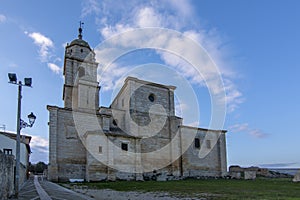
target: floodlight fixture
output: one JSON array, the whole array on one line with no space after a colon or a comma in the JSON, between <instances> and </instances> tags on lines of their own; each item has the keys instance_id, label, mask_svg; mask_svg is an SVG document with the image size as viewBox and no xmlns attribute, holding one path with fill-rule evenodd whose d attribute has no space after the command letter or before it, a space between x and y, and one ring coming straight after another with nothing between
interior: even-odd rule
<instances>
[{"instance_id":1,"label":"floodlight fixture","mask_svg":"<svg viewBox=\"0 0 300 200\"><path fill-rule=\"evenodd\" d=\"M26 86L32 87L31 86L32 82L32 78L24 78L25 87Z\"/></svg>"},{"instance_id":2,"label":"floodlight fixture","mask_svg":"<svg viewBox=\"0 0 300 200\"><path fill-rule=\"evenodd\" d=\"M15 73L8 73L9 81L9 82L14 83L18 82L17 81L17 77Z\"/></svg>"}]
</instances>

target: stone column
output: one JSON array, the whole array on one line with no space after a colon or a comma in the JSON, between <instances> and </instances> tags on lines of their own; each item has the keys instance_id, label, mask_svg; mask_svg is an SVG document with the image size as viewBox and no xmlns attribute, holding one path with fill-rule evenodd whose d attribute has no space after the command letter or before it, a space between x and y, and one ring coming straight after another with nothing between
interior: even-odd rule
<instances>
[{"instance_id":1,"label":"stone column","mask_svg":"<svg viewBox=\"0 0 300 200\"><path fill-rule=\"evenodd\" d=\"M51 181L57 182L58 180L58 174L57 155L57 136L58 122L57 124L58 118L58 107L51 106L47 106L47 108L49 112L49 120L50 118L49 125L49 162L48 175L48 179Z\"/></svg>"},{"instance_id":2,"label":"stone column","mask_svg":"<svg viewBox=\"0 0 300 200\"><path fill-rule=\"evenodd\" d=\"M227 174L227 161L226 144L226 137L225 133L227 132L222 132L219 138L220 152L220 164L221 176L226 176Z\"/></svg>"}]
</instances>

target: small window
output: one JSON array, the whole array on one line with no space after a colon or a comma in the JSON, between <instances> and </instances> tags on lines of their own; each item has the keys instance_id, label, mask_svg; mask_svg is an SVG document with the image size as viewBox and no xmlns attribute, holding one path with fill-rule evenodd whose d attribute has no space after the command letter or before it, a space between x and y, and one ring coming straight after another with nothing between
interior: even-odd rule
<instances>
[{"instance_id":1,"label":"small window","mask_svg":"<svg viewBox=\"0 0 300 200\"><path fill-rule=\"evenodd\" d=\"M155 98L154 94L150 94L148 97L149 101L154 102Z\"/></svg>"},{"instance_id":2,"label":"small window","mask_svg":"<svg viewBox=\"0 0 300 200\"><path fill-rule=\"evenodd\" d=\"M102 152L102 146L99 146L99 150L98 148L100 155Z\"/></svg>"},{"instance_id":3,"label":"small window","mask_svg":"<svg viewBox=\"0 0 300 200\"><path fill-rule=\"evenodd\" d=\"M212 141L208 140L206 142L206 147L209 149L211 149L211 142Z\"/></svg>"},{"instance_id":4,"label":"small window","mask_svg":"<svg viewBox=\"0 0 300 200\"><path fill-rule=\"evenodd\" d=\"M80 49L81 54L83 51L83 49Z\"/></svg>"},{"instance_id":5,"label":"small window","mask_svg":"<svg viewBox=\"0 0 300 200\"><path fill-rule=\"evenodd\" d=\"M199 149L200 147L200 139L199 138L195 138L194 143L195 148Z\"/></svg>"},{"instance_id":6,"label":"small window","mask_svg":"<svg viewBox=\"0 0 300 200\"><path fill-rule=\"evenodd\" d=\"M113 125L116 126L117 126L117 120L114 119L113 121Z\"/></svg>"},{"instance_id":7,"label":"small window","mask_svg":"<svg viewBox=\"0 0 300 200\"><path fill-rule=\"evenodd\" d=\"M124 151L128 151L128 144L126 143L122 143L121 145L121 149Z\"/></svg>"},{"instance_id":8,"label":"small window","mask_svg":"<svg viewBox=\"0 0 300 200\"><path fill-rule=\"evenodd\" d=\"M11 155L12 155L12 149L3 149L4 154Z\"/></svg>"}]
</instances>

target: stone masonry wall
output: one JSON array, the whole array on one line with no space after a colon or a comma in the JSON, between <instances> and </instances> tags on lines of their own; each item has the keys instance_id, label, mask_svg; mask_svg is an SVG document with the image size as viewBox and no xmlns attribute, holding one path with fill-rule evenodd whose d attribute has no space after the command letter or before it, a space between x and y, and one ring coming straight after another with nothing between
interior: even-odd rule
<instances>
[{"instance_id":1,"label":"stone masonry wall","mask_svg":"<svg viewBox=\"0 0 300 200\"><path fill-rule=\"evenodd\" d=\"M70 179L85 179L86 152L81 140L78 136L75 126L73 118L72 111L67 109L63 109L55 107L47 107L50 112L49 135L50 140L49 145L50 154L49 152L49 174L48 178L52 181L67 181Z\"/></svg>"},{"instance_id":2,"label":"stone masonry wall","mask_svg":"<svg viewBox=\"0 0 300 200\"><path fill-rule=\"evenodd\" d=\"M63 109L58 110L57 122L58 120L57 127L57 141L56 148L57 152L56 156L57 156L58 169L58 173L59 181L67 181L70 179L85 179L86 152L85 148L79 136L74 123L73 116L71 111L67 111Z\"/></svg>"},{"instance_id":3,"label":"stone masonry wall","mask_svg":"<svg viewBox=\"0 0 300 200\"><path fill-rule=\"evenodd\" d=\"M197 177L206 176L217 177L226 175L227 170L226 168L227 164L226 157L226 152L224 153L226 146L225 137L224 133L220 133L220 131L215 131L197 130L195 137L199 139L201 145L198 147L195 146L195 141L190 139L190 145L188 149L183 153L182 158L183 177ZM184 143L185 138L189 128L183 127L181 131L183 143ZM220 137L217 136L220 134Z\"/></svg>"},{"instance_id":4,"label":"stone masonry wall","mask_svg":"<svg viewBox=\"0 0 300 200\"><path fill-rule=\"evenodd\" d=\"M14 166L15 168L14 156L10 155L6 155L1 152L0 153L0 200L4 200L13 195L14 189Z\"/></svg>"}]
</instances>

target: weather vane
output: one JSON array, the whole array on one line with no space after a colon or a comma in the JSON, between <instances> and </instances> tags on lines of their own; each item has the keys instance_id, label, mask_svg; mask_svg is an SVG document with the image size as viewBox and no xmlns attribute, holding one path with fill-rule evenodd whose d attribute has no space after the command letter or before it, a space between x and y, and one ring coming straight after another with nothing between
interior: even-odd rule
<instances>
[{"instance_id":1,"label":"weather vane","mask_svg":"<svg viewBox=\"0 0 300 200\"><path fill-rule=\"evenodd\" d=\"M81 21L78 23L80 23L79 32L78 38L81 39L82 39L82 25L85 24Z\"/></svg>"}]
</instances>

